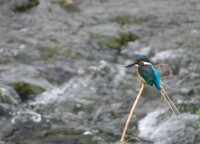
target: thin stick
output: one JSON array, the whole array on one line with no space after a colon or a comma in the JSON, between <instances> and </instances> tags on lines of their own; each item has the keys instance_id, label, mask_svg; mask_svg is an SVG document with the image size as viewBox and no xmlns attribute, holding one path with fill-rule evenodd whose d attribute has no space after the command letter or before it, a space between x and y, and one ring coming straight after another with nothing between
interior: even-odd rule
<instances>
[{"instance_id":1,"label":"thin stick","mask_svg":"<svg viewBox=\"0 0 200 144\"><path fill-rule=\"evenodd\" d=\"M166 79L165 78L173 76L173 72L170 66L171 65L165 64L158 64L153 66L155 66L155 67L159 69L161 66L167 67L167 68L169 72L170 73L162 78Z\"/></svg>"},{"instance_id":2,"label":"thin stick","mask_svg":"<svg viewBox=\"0 0 200 144\"><path fill-rule=\"evenodd\" d=\"M162 95L167 102L169 106L174 114L180 114L179 110L177 108L171 99L168 95L163 86L162 85L161 83L161 97Z\"/></svg>"},{"instance_id":3,"label":"thin stick","mask_svg":"<svg viewBox=\"0 0 200 144\"><path fill-rule=\"evenodd\" d=\"M126 132L128 128L130 121L135 109L140 98L143 90L144 89L144 85L146 85L142 83L142 85L138 94L135 101L134 102L134 103L130 112L128 118L124 127L122 135L120 140L120 144L125 144L124 140L125 138Z\"/></svg>"}]
</instances>

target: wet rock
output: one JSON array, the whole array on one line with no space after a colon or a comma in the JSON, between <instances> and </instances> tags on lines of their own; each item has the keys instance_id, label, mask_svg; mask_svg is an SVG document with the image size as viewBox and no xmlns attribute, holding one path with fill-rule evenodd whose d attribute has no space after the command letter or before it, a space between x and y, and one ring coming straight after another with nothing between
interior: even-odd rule
<instances>
[{"instance_id":1,"label":"wet rock","mask_svg":"<svg viewBox=\"0 0 200 144\"><path fill-rule=\"evenodd\" d=\"M66 10L68 12L80 12L80 10L78 6L78 2L73 0L61 0L60 2L60 6Z\"/></svg>"},{"instance_id":2,"label":"wet rock","mask_svg":"<svg viewBox=\"0 0 200 144\"><path fill-rule=\"evenodd\" d=\"M91 38L93 41L93 42L97 41L95 42L100 46L98 47L105 48L109 48L114 49L118 51L121 51L122 47L127 44L127 43L131 41L136 41L134 40L138 39L138 36L133 33L129 32L125 33L120 33L115 36L111 37L113 36L105 36L101 35L103 36L96 34L91 34Z\"/></svg>"},{"instance_id":3,"label":"wet rock","mask_svg":"<svg viewBox=\"0 0 200 144\"><path fill-rule=\"evenodd\" d=\"M0 103L0 116L5 117L7 116L8 117L12 116L12 112L15 111L16 107L16 105L13 105L5 103Z\"/></svg>"},{"instance_id":4,"label":"wet rock","mask_svg":"<svg viewBox=\"0 0 200 144\"><path fill-rule=\"evenodd\" d=\"M0 75L0 79L3 84L10 85L17 93L20 96L21 100L28 100L31 96L32 98L40 93L53 87L49 82L45 80L40 77L38 71L33 68L34 67L23 65L1 65L0 67L1 71Z\"/></svg>"},{"instance_id":5,"label":"wet rock","mask_svg":"<svg viewBox=\"0 0 200 144\"><path fill-rule=\"evenodd\" d=\"M19 105L21 101L21 99L14 89L12 87L2 84L0 84L0 116L8 116L12 114L10 113L14 111L12 110L16 109L14 108Z\"/></svg>"},{"instance_id":6,"label":"wet rock","mask_svg":"<svg viewBox=\"0 0 200 144\"><path fill-rule=\"evenodd\" d=\"M16 83L12 83L10 84L15 90L19 95L22 101L23 101L33 98L34 96L39 94L45 91L45 89L39 86L30 84L31 83L18 82Z\"/></svg>"},{"instance_id":7,"label":"wet rock","mask_svg":"<svg viewBox=\"0 0 200 144\"><path fill-rule=\"evenodd\" d=\"M109 20L112 22L114 22L122 26L126 25L130 25L136 23L140 23L141 22L142 24L143 20L141 19L142 20L133 17L132 15L125 14L123 15L118 15L110 18Z\"/></svg>"},{"instance_id":8,"label":"wet rock","mask_svg":"<svg viewBox=\"0 0 200 144\"><path fill-rule=\"evenodd\" d=\"M1 138L0 144L2 142L4 144L4 142L2 140L3 135L4 135L3 131L3 127L7 125L8 123L9 125L9 119L5 117L2 117L1 115L0 120L0 125L1 129L0 134L0 140Z\"/></svg>"},{"instance_id":9,"label":"wet rock","mask_svg":"<svg viewBox=\"0 0 200 144\"><path fill-rule=\"evenodd\" d=\"M120 87L122 82L125 75L125 69L120 65L115 65L113 66L108 63L102 60L101 62L89 67L85 69L78 70L79 76L74 78L60 86L48 91L47 91L36 97L35 101L28 103L33 107L35 111L39 110L42 114L44 119L46 118L53 123L51 123L54 128L58 125L66 124L66 129L72 129L72 131L68 131L59 128L54 130L55 129L50 129L46 130L45 135L45 139L50 139L50 137L55 137L56 139L61 135L67 135L71 132L72 134L76 131L80 131L79 139L82 141L85 141L85 133L92 132L89 136L93 137L90 141L104 141L106 140L115 141L117 136L119 135L120 129L116 129L116 125L120 126L122 111L120 108L122 104L120 102L116 103L122 94L126 91L124 87L124 91L120 94L122 87ZM71 138L66 137L67 140L71 141ZM115 92L115 88L120 89ZM21 116L17 116L18 120ZM82 125L78 126L80 122ZM116 109L120 109L117 112ZM110 118L113 121L109 121ZM110 95L112 97L110 100ZM57 103L59 106L58 108Z\"/></svg>"},{"instance_id":10,"label":"wet rock","mask_svg":"<svg viewBox=\"0 0 200 144\"><path fill-rule=\"evenodd\" d=\"M16 11L20 11L19 12L27 10L37 6L38 4L39 6L39 0L11 0L10 4L9 2L9 6L12 10Z\"/></svg>"},{"instance_id":11,"label":"wet rock","mask_svg":"<svg viewBox=\"0 0 200 144\"><path fill-rule=\"evenodd\" d=\"M134 33L130 31L122 31L119 26L113 23L109 24L107 24L99 25L94 27L89 30L90 34L90 41L94 46L95 48L95 42L97 46L97 47L104 48L110 48L115 50L119 52L121 51L122 47L126 45L129 42L137 40L139 37Z\"/></svg>"},{"instance_id":12,"label":"wet rock","mask_svg":"<svg viewBox=\"0 0 200 144\"><path fill-rule=\"evenodd\" d=\"M115 92L113 88L119 88L119 89L125 75L125 69L120 65L111 65L103 60L95 65L87 68L78 70L79 76L74 78L60 86L45 92L35 98L35 101L29 102L28 105L24 105L17 109L12 114L11 124L8 124L2 128L4 132L2 139L6 141L15 141L23 143L26 136L27 141L33 139L37 141L38 139L41 143L44 141L53 141L71 143L79 142L80 143L106 143L106 141L115 141L119 135L119 129L116 130L116 126L121 122L121 117L120 110L116 112L116 109L120 109L121 104L113 101L120 98L121 93ZM110 93L116 94L111 97L114 99L110 99ZM112 122L108 120L112 118Z\"/></svg>"},{"instance_id":13,"label":"wet rock","mask_svg":"<svg viewBox=\"0 0 200 144\"><path fill-rule=\"evenodd\" d=\"M193 114L185 113L182 114L177 116L170 116L168 112L163 109L159 109L155 111L150 113L146 116L146 117L139 121L139 136L147 140L154 141L155 144L161 144L159 143L166 144L175 144L173 143L180 144L189 144L193 143L194 144L198 144L200 141L199 132L200 132L198 127L196 123L198 120L198 116Z\"/></svg>"},{"instance_id":14,"label":"wet rock","mask_svg":"<svg viewBox=\"0 0 200 144\"><path fill-rule=\"evenodd\" d=\"M18 104L20 102L20 98L19 96L13 88L6 85L0 84L0 103L16 104Z\"/></svg>"}]
</instances>

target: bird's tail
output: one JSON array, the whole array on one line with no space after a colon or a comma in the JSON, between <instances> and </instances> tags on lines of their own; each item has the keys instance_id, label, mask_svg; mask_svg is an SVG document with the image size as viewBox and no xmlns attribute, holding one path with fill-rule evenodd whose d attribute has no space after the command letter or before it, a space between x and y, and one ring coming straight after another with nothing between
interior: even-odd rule
<instances>
[{"instance_id":1,"label":"bird's tail","mask_svg":"<svg viewBox=\"0 0 200 144\"><path fill-rule=\"evenodd\" d=\"M179 111L171 99L168 95L164 88L162 84L162 81L160 85L162 86L160 86L161 88L161 92L160 90L161 94L161 98L162 96L164 100L168 105L174 114L178 115L181 113Z\"/></svg>"}]
</instances>

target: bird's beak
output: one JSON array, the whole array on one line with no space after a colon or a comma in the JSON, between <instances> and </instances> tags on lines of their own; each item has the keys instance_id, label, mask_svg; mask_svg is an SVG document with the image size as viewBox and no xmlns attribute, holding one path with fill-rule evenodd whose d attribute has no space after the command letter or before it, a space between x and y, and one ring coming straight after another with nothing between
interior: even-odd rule
<instances>
[{"instance_id":1,"label":"bird's beak","mask_svg":"<svg viewBox=\"0 0 200 144\"><path fill-rule=\"evenodd\" d=\"M125 68L133 66L139 63L135 62L126 66L125 67Z\"/></svg>"}]
</instances>

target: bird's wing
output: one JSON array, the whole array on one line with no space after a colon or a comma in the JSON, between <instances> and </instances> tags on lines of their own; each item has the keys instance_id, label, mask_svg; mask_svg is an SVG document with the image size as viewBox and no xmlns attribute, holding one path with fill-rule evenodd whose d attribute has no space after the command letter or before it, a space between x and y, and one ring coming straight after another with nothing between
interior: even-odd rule
<instances>
[{"instance_id":1,"label":"bird's wing","mask_svg":"<svg viewBox=\"0 0 200 144\"><path fill-rule=\"evenodd\" d=\"M152 86L154 85L155 79L155 75L153 69L152 70L151 65L144 65L140 66L139 64L139 73L142 78L146 81L146 83Z\"/></svg>"}]
</instances>

